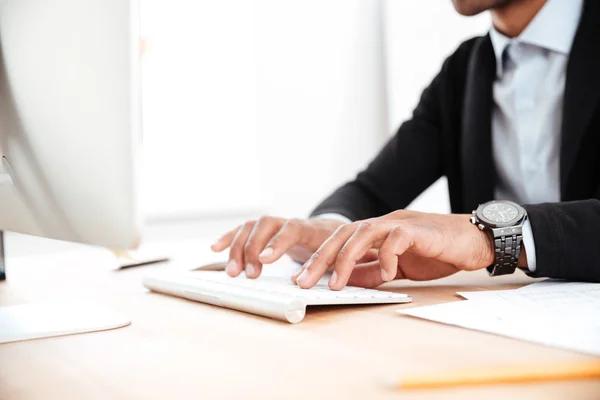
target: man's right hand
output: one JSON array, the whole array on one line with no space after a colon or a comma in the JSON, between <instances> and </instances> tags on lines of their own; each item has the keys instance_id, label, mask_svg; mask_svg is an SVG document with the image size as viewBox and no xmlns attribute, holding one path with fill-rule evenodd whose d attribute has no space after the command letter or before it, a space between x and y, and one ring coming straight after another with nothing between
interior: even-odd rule
<instances>
[{"instance_id":1,"label":"man's right hand","mask_svg":"<svg viewBox=\"0 0 600 400\"><path fill-rule=\"evenodd\" d=\"M245 270L246 276L254 279L260 275L263 264L271 264L287 253L295 261L302 263L306 262L313 254L343 223L340 221L328 219L309 219L305 220L297 219L286 219L266 216L256 220L249 221L233 230L229 231L210 247L213 251L220 252L230 247L229 258L226 270L229 275L235 277Z\"/></svg>"}]
</instances>

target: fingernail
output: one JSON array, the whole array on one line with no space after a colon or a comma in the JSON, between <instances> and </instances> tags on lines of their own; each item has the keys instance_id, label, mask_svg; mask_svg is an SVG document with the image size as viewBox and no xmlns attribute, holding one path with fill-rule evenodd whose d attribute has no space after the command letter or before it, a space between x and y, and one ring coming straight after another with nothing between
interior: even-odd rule
<instances>
[{"instance_id":1,"label":"fingernail","mask_svg":"<svg viewBox=\"0 0 600 400\"><path fill-rule=\"evenodd\" d=\"M389 281L388 274L386 270L382 269L381 270L381 276L383 281L385 282Z\"/></svg>"},{"instance_id":2,"label":"fingernail","mask_svg":"<svg viewBox=\"0 0 600 400\"><path fill-rule=\"evenodd\" d=\"M254 277L255 275L255 267L252 263L248 263L247 265L246 263L246 269L245 269L247 278L248 277Z\"/></svg>"},{"instance_id":3,"label":"fingernail","mask_svg":"<svg viewBox=\"0 0 600 400\"><path fill-rule=\"evenodd\" d=\"M306 280L309 274L307 269L305 269L298 277L296 280L297 284L299 284Z\"/></svg>"},{"instance_id":4,"label":"fingernail","mask_svg":"<svg viewBox=\"0 0 600 400\"><path fill-rule=\"evenodd\" d=\"M237 271L237 264L235 260L230 260L226 266L226 272L230 275L234 275Z\"/></svg>"},{"instance_id":5,"label":"fingernail","mask_svg":"<svg viewBox=\"0 0 600 400\"><path fill-rule=\"evenodd\" d=\"M269 247L267 248L266 248L260 253L259 257L262 258L267 258L271 257L273 253L273 249Z\"/></svg>"},{"instance_id":6,"label":"fingernail","mask_svg":"<svg viewBox=\"0 0 600 400\"><path fill-rule=\"evenodd\" d=\"M331 285L335 285L337 281L338 276L336 271L333 271L333 272L330 279L329 284Z\"/></svg>"}]
</instances>

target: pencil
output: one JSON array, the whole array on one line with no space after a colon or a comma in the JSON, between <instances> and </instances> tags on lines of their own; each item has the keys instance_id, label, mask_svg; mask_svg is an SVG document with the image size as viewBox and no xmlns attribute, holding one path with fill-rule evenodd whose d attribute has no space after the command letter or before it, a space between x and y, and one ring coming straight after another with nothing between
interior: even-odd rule
<instances>
[{"instance_id":1,"label":"pencil","mask_svg":"<svg viewBox=\"0 0 600 400\"><path fill-rule=\"evenodd\" d=\"M406 376L395 385L402 389L420 389L490 384L505 384L563 380L582 379L600 379L600 360L589 361L567 362L555 364L539 364L507 366L459 370L442 373L434 373Z\"/></svg>"}]
</instances>

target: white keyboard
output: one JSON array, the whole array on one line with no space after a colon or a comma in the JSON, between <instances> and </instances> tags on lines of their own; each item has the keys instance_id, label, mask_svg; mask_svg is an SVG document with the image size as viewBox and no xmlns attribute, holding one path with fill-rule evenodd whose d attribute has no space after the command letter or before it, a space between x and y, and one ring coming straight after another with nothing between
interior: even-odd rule
<instances>
[{"instance_id":1,"label":"white keyboard","mask_svg":"<svg viewBox=\"0 0 600 400\"><path fill-rule=\"evenodd\" d=\"M354 287L347 287L340 291L331 291L324 280L311 289L302 289L292 283L289 277L262 276L257 279L248 279L243 276L231 278L225 272L207 271L195 271L176 274L171 273L146 277L143 285L150 290L180 297L273 318L293 323L301 322L305 315L307 305L317 305L379 304L411 302L411 298L405 294Z\"/></svg>"}]
</instances>

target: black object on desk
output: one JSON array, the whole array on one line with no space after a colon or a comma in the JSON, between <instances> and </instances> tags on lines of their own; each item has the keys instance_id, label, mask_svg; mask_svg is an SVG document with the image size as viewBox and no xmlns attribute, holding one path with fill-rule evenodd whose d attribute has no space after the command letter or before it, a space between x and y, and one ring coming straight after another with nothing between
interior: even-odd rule
<instances>
[{"instance_id":1,"label":"black object on desk","mask_svg":"<svg viewBox=\"0 0 600 400\"><path fill-rule=\"evenodd\" d=\"M0 231L0 281L2 281L6 279L6 268L5 263L4 244L4 238L3 233L4 232Z\"/></svg>"}]
</instances>

